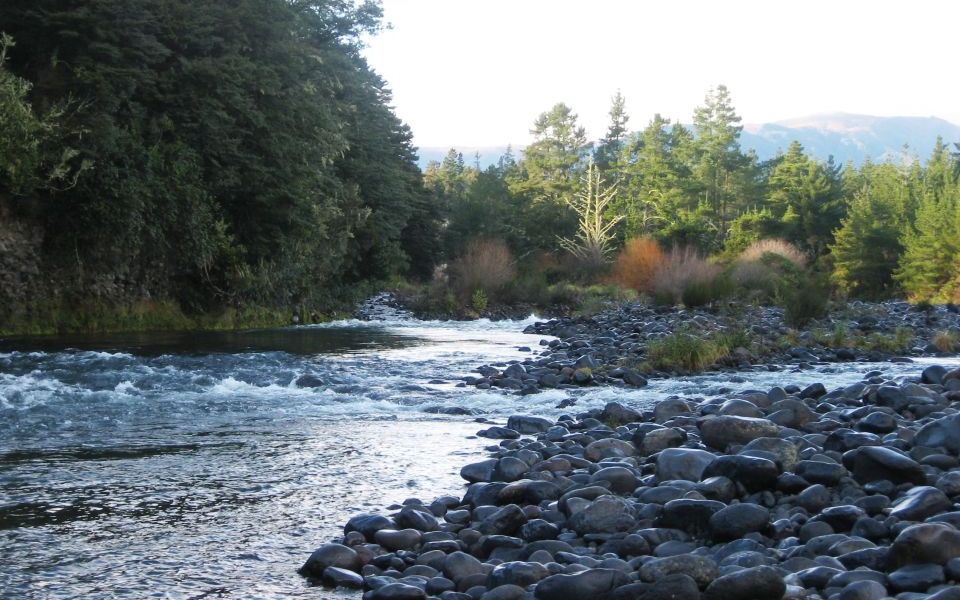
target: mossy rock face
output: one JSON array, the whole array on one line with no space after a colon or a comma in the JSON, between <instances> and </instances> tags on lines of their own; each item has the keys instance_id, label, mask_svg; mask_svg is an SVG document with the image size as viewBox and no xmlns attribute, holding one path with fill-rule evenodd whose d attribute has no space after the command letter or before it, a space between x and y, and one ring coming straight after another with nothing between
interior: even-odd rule
<instances>
[{"instance_id":1,"label":"mossy rock face","mask_svg":"<svg viewBox=\"0 0 960 600\"><path fill-rule=\"evenodd\" d=\"M575 370L573 374L573 381L580 385L584 385L591 382L593 379L593 374L592 370L588 367L583 367Z\"/></svg>"}]
</instances>

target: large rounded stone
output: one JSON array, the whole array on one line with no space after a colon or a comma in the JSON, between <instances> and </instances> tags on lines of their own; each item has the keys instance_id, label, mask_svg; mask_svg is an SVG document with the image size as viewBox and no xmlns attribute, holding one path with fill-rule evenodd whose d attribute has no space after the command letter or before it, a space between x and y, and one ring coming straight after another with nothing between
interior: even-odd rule
<instances>
[{"instance_id":1,"label":"large rounded stone","mask_svg":"<svg viewBox=\"0 0 960 600\"><path fill-rule=\"evenodd\" d=\"M717 512L710 517L709 524L712 537L717 541L728 541L738 539L749 533L764 531L768 524L770 515L769 510L759 505L746 503L740 503L728 506Z\"/></svg>"},{"instance_id":2,"label":"large rounded stone","mask_svg":"<svg viewBox=\"0 0 960 600\"><path fill-rule=\"evenodd\" d=\"M755 439L744 446L741 452L749 452L753 451L766 452L772 454L781 469L786 472L792 472L797 464L798 458L798 453L796 445L792 442L780 438L765 437Z\"/></svg>"},{"instance_id":3,"label":"large rounded stone","mask_svg":"<svg viewBox=\"0 0 960 600\"><path fill-rule=\"evenodd\" d=\"M690 414L691 410L689 404L683 400L678 398L668 398L658 403L654 408L654 420L658 423L662 423L673 417Z\"/></svg>"},{"instance_id":4,"label":"large rounded stone","mask_svg":"<svg viewBox=\"0 0 960 600\"><path fill-rule=\"evenodd\" d=\"M731 444L745 444L755 439L763 437L776 437L779 431L779 427L769 420L757 418L730 416L719 416L705 420L700 426L701 437L708 446L719 449L724 450Z\"/></svg>"},{"instance_id":5,"label":"large rounded stone","mask_svg":"<svg viewBox=\"0 0 960 600\"><path fill-rule=\"evenodd\" d=\"M894 568L913 563L931 563L943 565L953 558L960 557L960 531L951 526L944 523L924 523L908 527L899 533L891 547L889 555L889 567Z\"/></svg>"},{"instance_id":6,"label":"large rounded stone","mask_svg":"<svg viewBox=\"0 0 960 600\"><path fill-rule=\"evenodd\" d=\"M392 519L379 515L361 514L350 518L344 528L344 536L354 531L361 533L370 542L374 541L375 532L381 529L395 529L396 524Z\"/></svg>"},{"instance_id":7,"label":"large rounded stone","mask_svg":"<svg viewBox=\"0 0 960 600\"><path fill-rule=\"evenodd\" d=\"M450 554L443 561L443 575L456 583L458 583L465 578L470 576L484 573L482 563L476 558L469 554L458 551Z\"/></svg>"},{"instance_id":8,"label":"large rounded stone","mask_svg":"<svg viewBox=\"0 0 960 600\"><path fill-rule=\"evenodd\" d=\"M639 421L642 419L641 413L618 402L610 402L604 408L600 416L600 420L612 426L616 426Z\"/></svg>"},{"instance_id":9,"label":"large rounded stone","mask_svg":"<svg viewBox=\"0 0 960 600\"><path fill-rule=\"evenodd\" d=\"M703 600L781 600L786 590L786 586L782 578L776 570L767 565L740 570L718 578L708 585L703 595Z\"/></svg>"},{"instance_id":10,"label":"large rounded stone","mask_svg":"<svg viewBox=\"0 0 960 600\"><path fill-rule=\"evenodd\" d=\"M889 574L888 580L892 588L899 592L926 592L930 587L943 583L946 577L942 566L934 564L909 564Z\"/></svg>"},{"instance_id":11,"label":"large rounded stone","mask_svg":"<svg viewBox=\"0 0 960 600\"><path fill-rule=\"evenodd\" d=\"M388 551L411 550L415 548L420 542L422 536L421 532L414 529L395 530L385 529L377 531L374 538L375 542Z\"/></svg>"},{"instance_id":12,"label":"large rounded stone","mask_svg":"<svg viewBox=\"0 0 960 600\"><path fill-rule=\"evenodd\" d=\"M638 480L634 472L627 468L618 466L611 466L599 470L592 475L590 479L590 483L605 482L609 483L612 491L619 494L627 494L633 492L638 485Z\"/></svg>"},{"instance_id":13,"label":"large rounded stone","mask_svg":"<svg viewBox=\"0 0 960 600\"><path fill-rule=\"evenodd\" d=\"M361 559L353 549L341 544L329 543L321 546L314 551L300 569L300 573L305 576L318 578L322 577L324 569L328 567L337 567L357 572L361 566Z\"/></svg>"},{"instance_id":14,"label":"large rounded stone","mask_svg":"<svg viewBox=\"0 0 960 600\"><path fill-rule=\"evenodd\" d=\"M461 468L460 472L460 476L467 481L471 483L484 482L489 482L493 481L495 471L499 462L496 458L468 464Z\"/></svg>"},{"instance_id":15,"label":"large rounded stone","mask_svg":"<svg viewBox=\"0 0 960 600\"><path fill-rule=\"evenodd\" d=\"M559 574L545 578L536 585L533 596L540 600L569 600L576 599L607 600L611 598L614 590L630 582L629 577L621 571L612 569L591 569L575 574Z\"/></svg>"},{"instance_id":16,"label":"large rounded stone","mask_svg":"<svg viewBox=\"0 0 960 600\"><path fill-rule=\"evenodd\" d=\"M843 456L843 463L850 471L857 482L864 484L879 480L887 480L896 484L909 483L920 485L926 483L926 475L921 465L912 459L890 448L879 446L864 446L847 452Z\"/></svg>"},{"instance_id":17,"label":"large rounded stone","mask_svg":"<svg viewBox=\"0 0 960 600\"><path fill-rule=\"evenodd\" d=\"M636 520L633 509L628 502L618 496L600 496L585 508L572 516L566 525L581 535L593 533L612 533L628 531L636 527Z\"/></svg>"},{"instance_id":18,"label":"large rounded stone","mask_svg":"<svg viewBox=\"0 0 960 600\"><path fill-rule=\"evenodd\" d=\"M955 454L960 454L960 414L954 414L936 420L921 427L914 438L913 442L915 446L936 447L941 447Z\"/></svg>"},{"instance_id":19,"label":"large rounded stone","mask_svg":"<svg viewBox=\"0 0 960 600\"><path fill-rule=\"evenodd\" d=\"M414 529L424 532L434 531L438 529L439 525L435 516L419 505L409 505L403 507L395 517L396 522L399 527Z\"/></svg>"},{"instance_id":20,"label":"large rounded stone","mask_svg":"<svg viewBox=\"0 0 960 600\"><path fill-rule=\"evenodd\" d=\"M588 460L595 462L605 458L618 458L634 456L636 453L636 448L632 443L614 438L608 438L595 441L588 445L584 452L584 457Z\"/></svg>"},{"instance_id":21,"label":"large rounded stone","mask_svg":"<svg viewBox=\"0 0 960 600\"><path fill-rule=\"evenodd\" d=\"M369 600L425 600L427 596L426 592L421 588L397 582L388 584L378 588L369 593Z\"/></svg>"},{"instance_id":22,"label":"large rounded stone","mask_svg":"<svg viewBox=\"0 0 960 600\"><path fill-rule=\"evenodd\" d=\"M639 442L639 453L644 456L648 456L662 451L668 448L673 448L682 445L685 440L685 435L675 428L663 428L647 432Z\"/></svg>"},{"instance_id":23,"label":"large rounded stone","mask_svg":"<svg viewBox=\"0 0 960 600\"><path fill-rule=\"evenodd\" d=\"M703 472L706 468L717 456L704 450L684 448L669 448L661 451L657 457L656 466L656 474L659 481L678 480L684 480L697 482L701 480Z\"/></svg>"},{"instance_id":24,"label":"large rounded stone","mask_svg":"<svg viewBox=\"0 0 960 600\"><path fill-rule=\"evenodd\" d=\"M774 462L766 459L742 455L726 455L718 457L706 467L702 475L704 479L717 476L723 476L741 484L750 492L764 491L773 488L779 474L779 470Z\"/></svg>"},{"instance_id":25,"label":"large rounded stone","mask_svg":"<svg viewBox=\"0 0 960 600\"><path fill-rule=\"evenodd\" d=\"M703 500L687 498L681 498L667 502L664 506L658 522L658 526L674 529L679 529L695 535L700 535L708 530L710 520L714 514L723 509L725 505L721 502L712 500Z\"/></svg>"},{"instance_id":26,"label":"large rounded stone","mask_svg":"<svg viewBox=\"0 0 960 600\"><path fill-rule=\"evenodd\" d=\"M328 567L323 572L322 581L327 585L333 587L340 587L358 589L363 587L363 578L359 574L349 570L337 567Z\"/></svg>"},{"instance_id":27,"label":"large rounded stone","mask_svg":"<svg viewBox=\"0 0 960 600\"><path fill-rule=\"evenodd\" d=\"M547 431L554 423L546 419L539 417L520 415L513 415L508 418L507 427L522 434L533 434Z\"/></svg>"},{"instance_id":28,"label":"large rounded stone","mask_svg":"<svg viewBox=\"0 0 960 600\"><path fill-rule=\"evenodd\" d=\"M501 564L495 567L488 577L488 587L493 588L505 585L513 585L524 587L538 582L550 575L548 569L540 563L530 562L513 561Z\"/></svg>"},{"instance_id":29,"label":"large rounded stone","mask_svg":"<svg viewBox=\"0 0 960 600\"><path fill-rule=\"evenodd\" d=\"M681 554L673 556L655 559L644 564L639 570L641 581L656 582L672 574L683 573L694 579L699 587L703 588L719 576L718 566L711 558L690 554Z\"/></svg>"},{"instance_id":30,"label":"large rounded stone","mask_svg":"<svg viewBox=\"0 0 960 600\"><path fill-rule=\"evenodd\" d=\"M518 505L514 504L510 504L503 507L485 518L479 525L477 529L482 533L486 535L505 535L512 536L527 520L526 515Z\"/></svg>"},{"instance_id":31,"label":"large rounded stone","mask_svg":"<svg viewBox=\"0 0 960 600\"><path fill-rule=\"evenodd\" d=\"M893 507L890 514L902 520L909 521L919 521L952 508L952 504L948 497L939 489L929 486L919 486L911 489L901 498L894 502Z\"/></svg>"}]
</instances>

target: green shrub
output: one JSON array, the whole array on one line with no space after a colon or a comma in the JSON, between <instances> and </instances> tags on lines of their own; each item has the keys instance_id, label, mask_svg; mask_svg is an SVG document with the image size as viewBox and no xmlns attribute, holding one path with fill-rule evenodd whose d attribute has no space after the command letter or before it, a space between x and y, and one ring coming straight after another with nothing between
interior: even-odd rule
<instances>
[{"instance_id":1,"label":"green shrub","mask_svg":"<svg viewBox=\"0 0 960 600\"><path fill-rule=\"evenodd\" d=\"M668 370L701 371L729 354L729 349L714 340L698 337L688 332L680 331L670 334L658 340L651 341L647 348L647 360L652 367L659 370Z\"/></svg>"},{"instance_id":2,"label":"green shrub","mask_svg":"<svg viewBox=\"0 0 960 600\"><path fill-rule=\"evenodd\" d=\"M797 277L790 277L783 282L779 294L785 313L784 318L786 323L793 327L802 327L814 320L827 316L830 293L830 287L820 278L807 275L802 275Z\"/></svg>"},{"instance_id":3,"label":"green shrub","mask_svg":"<svg viewBox=\"0 0 960 600\"><path fill-rule=\"evenodd\" d=\"M471 305L474 311L481 314L487 307L488 303L488 299L487 295L482 288L477 288L474 292L471 298Z\"/></svg>"}]
</instances>

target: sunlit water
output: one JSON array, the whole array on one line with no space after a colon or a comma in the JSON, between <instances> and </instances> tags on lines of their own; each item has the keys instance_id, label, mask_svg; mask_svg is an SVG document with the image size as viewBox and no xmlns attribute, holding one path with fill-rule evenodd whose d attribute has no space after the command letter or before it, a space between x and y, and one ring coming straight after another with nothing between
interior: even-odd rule
<instances>
[{"instance_id":1,"label":"sunlit water","mask_svg":"<svg viewBox=\"0 0 960 600\"><path fill-rule=\"evenodd\" d=\"M469 416L440 416L437 410L459 407L498 421L513 413L559 416L556 405L572 393L556 390L530 396L455 387L460 378L481 364L529 359L542 337L520 334L527 322L339 322L326 325L232 334L117 336L96 340L0 341L0 596L12 598L262 598L358 596L309 586L294 572L313 547L336 536L347 518L359 511L380 511L411 496L428 500L446 493L461 493L458 467L481 456L486 441L471 437L481 426ZM732 391L822 381L830 387L852 383L874 368L892 377L916 375L921 365L861 363L802 371L715 375L655 382L636 392L601 387L577 392L577 411L618 400L641 408L671 394L706 397ZM316 388L298 388L294 382L302 375L315 375L324 383Z\"/></svg>"}]
</instances>

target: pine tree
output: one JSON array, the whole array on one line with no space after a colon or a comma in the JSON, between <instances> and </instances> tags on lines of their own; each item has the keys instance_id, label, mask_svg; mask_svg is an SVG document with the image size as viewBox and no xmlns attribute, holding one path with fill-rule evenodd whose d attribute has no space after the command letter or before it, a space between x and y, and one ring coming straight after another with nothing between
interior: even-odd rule
<instances>
[{"instance_id":1,"label":"pine tree","mask_svg":"<svg viewBox=\"0 0 960 600\"><path fill-rule=\"evenodd\" d=\"M623 149L624 141L628 133L627 124L629 120L625 106L625 99L619 89L611 101L611 107L609 112L610 122L606 133L596 148L594 155L594 162L601 171L605 171L615 164Z\"/></svg>"}]
</instances>

